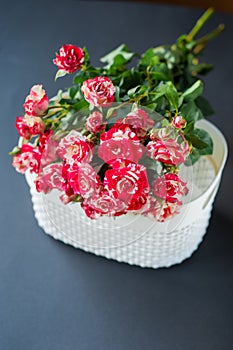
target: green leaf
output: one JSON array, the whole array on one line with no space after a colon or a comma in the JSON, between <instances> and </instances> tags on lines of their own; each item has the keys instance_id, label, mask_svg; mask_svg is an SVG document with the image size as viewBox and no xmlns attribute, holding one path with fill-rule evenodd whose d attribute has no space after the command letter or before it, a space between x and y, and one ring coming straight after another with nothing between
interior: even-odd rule
<instances>
[{"instance_id":1,"label":"green leaf","mask_svg":"<svg viewBox=\"0 0 233 350\"><path fill-rule=\"evenodd\" d=\"M200 154L203 155L212 154L213 152L213 143L212 139L208 133L208 132L202 129L195 128L192 132L188 134L186 132L185 135L186 139L192 143L193 147L197 148L198 149Z\"/></svg>"},{"instance_id":2,"label":"green leaf","mask_svg":"<svg viewBox=\"0 0 233 350\"><path fill-rule=\"evenodd\" d=\"M194 146L188 160L184 163L187 165L190 165L190 159L192 164L199 160L200 157L204 155L211 155L213 152L213 142L209 134L205 130L201 129L195 129L194 133L195 133L196 138L200 139L199 140L198 143L199 148L198 148L193 145ZM187 135L185 135L185 136L188 140ZM203 147L205 143L206 147ZM200 143L199 142L202 141L202 144Z\"/></svg>"},{"instance_id":3,"label":"green leaf","mask_svg":"<svg viewBox=\"0 0 233 350\"><path fill-rule=\"evenodd\" d=\"M183 97L185 101L194 100L201 94L203 90L203 82L200 80L198 80L182 94Z\"/></svg>"},{"instance_id":4,"label":"green leaf","mask_svg":"<svg viewBox=\"0 0 233 350\"><path fill-rule=\"evenodd\" d=\"M58 101L59 103L62 98L63 100L63 90L61 89L59 89L57 93L57 97L56 95Z\"/></svg>"},{"instance_id":5,"label":"green leaf","mask_svg":"<svg viewBox=\"0 0 233 350\"><path fill-rule=\"evenodd\" d=\"M66 116L65 117L61 119L61 128L63 131L74 130L79 128L83 128L84 125L87 117L86 118L86 113L78 112L77 112L73 110L69 112L68 112Z\"/></svg>"},{"instance_id":6,"label":"green leaf","mask_svg":"<svg viewBox=\"0 0 233 350\"><path fill-rule=\"evenodd\" d=\"M76 84L81 84L86 80L89 78L85 75L76 75L73 80L73 83Z\"/></svg>"},{"instance_id":7,"label":"green leaf","mask_svg":"<svg viewBox=\"0 0 233 350\"><path fill-rule=\"evenodd\" d=\"M101 58L100 61L107 64L106 65L105 68L109 69L112 65L121 65L130 62L130 61L135 54L129 51L128 47L124 44L121 45L106 55ZM116 61L114 63L114 61L116 57Z\"/></svg>"},{"instance_id":8,"label":"green leaf","mask_svg":"<svg viewBox=\"0 0 233 350\"><path fill-rule=\"evenodd\" d=\"M199 160L200 156L199 150L195 148L194 149L193 147L192 152L189 156L185 162L185 165L190 166L194 164Z\"/></svg>"},{"instance_id":9,"label":"green leaf","mask_svg":"<svg viewBox=\"0 0 233 350\"><path fill-rule=\"evenodd\" d=\"M62 77L68 74L65 70L60 70L62 69L58 70L55 76L55 81L60 77Z\"/></svg>"},{"instance_id":10,"label":"green leaf","mask_svg":"<svg viewBox=\"0 0 233 350\"><path fill-rule=\"evenodd\" d=\"M178 110L179 100L179 96L177 91L175 87L172 82L167 82L166 84L166 88L165 93L166 97L168 100L172 108L173 107L176 111Z\"/></svg>"},{"instance_id":11,"label":"green leaf","mask_svg":"<svg viewBox=\"0 0 233 350\"><path fill-rule=\"evenodd\" d=\"M213 141L211 137L208 132L202 129L197 129L197 127L194 131L196 136L200 139L208 146L204 148L201 148L199 151L201 155L209 155L213 153Z\"/></svg>"},{"instance_id":12,"label":"green leaf","mask_svg":"<svg viewBox=\"0 0 233 350\"><path fill-rule=\"evenodd\" d=\"M11 155L15 155L20 153L21 151L19 147L17 146L16 146L7 154Z\"/></svg>"},{"instance_id":13,"label":"green leaf","mask_svg":"<svg viewBox=\"0 0 233 350\"><path fill-rule=\"evenodd\" d=\"M150 48L143 54L141 59L139 63L139 65L145 65L146 67L149 66L153 66L159 63L159 57L155 55L154 50L153 48Z\"/></svg>"},{"instance_id":14,"label":"green leaf","mask_svg":"<svg viewBox=\"0 0 233 350\"><path fill-rule=\"evenodd\" d=\"M195 102L198 107L202 112L203 116L206 117L211 115L214 114L215 111L214 110L210 104L207 99L206 100L203 96L199 96L195 101Z\"/></svg>"},{"instance_id":15,"label":"green leaf","mask_svg":"<svg viewBox=\"0 0 233 350\"><path fill-rule=\"evenodd\" d=\"M203 149L207 147L208 145L200 139L197 135L190 133L191 134L186 134L186 139L192 143L193 147L197 148L198 149Z\"/></svg>"},{"instance_id":16,"label":"green leaf","mask_svg":"<svg viewBox=\"0 0 233 350\"><path fill-rule=\"evenodd\" d=\"M127 93L129 97L135 97L135 94L136 96L139 92L142 86L141 85L137 85L139 86L134 87L129 90L128 91Z\"/></svg>"},{"instance_id":17,"label":"green leaf","mask_svg":"<svg viewBox=\"0 0 233 350\"><path fill-rule=\"evenodd\" d=\"M139 162L139 163L143 165L148 169L152 169L150 170L157 171L158 169L158 162L148 157L145 157L145 156L141 158Z\"/></svg>"},{"instance_id":18,"label":"green leaf","mask_svg":"<svg viewBox=\"0 0 233 350\"><path fill-rule=\"evenodd\" d=\"M194 121L190 121L192 122L189 122L186 126L184 130L184 134L186 135L187 134L192 133L192 132L194 129L195 122Z\"/></svg>"},{"instance_id":19,"label":"green leaf","mask_svg":"<svg viewBox=\"0 0 233 350\"><path fill-rule=\"evenodd\" d=\"M75 115L74 111L69 111L71 112L68 112L66 116L61 119L61 127L63 131L67 130L72 124L75 119Z\"/></svg>"},{"instance_id":20,"label":"green leaf","mask_svg":"<svg viewBox=\"0 0 233 350\"><path fill-rule=\"evenodd\" d=\"M83 49L85 56L84 55L85 62L84 60L85 64L88 64L90 61L90 56L88 51L86 47L83 47Z\"/></svg>"},{"instance_id":21,"label":"green leaf","mask_svg":"<svg viewBox=\"0 0 233 350\"><path fill-rule=\"evenodd\" d=\"M72 108L76 110L76 111L80 111L88 108L89 107L89 103L84 99L81 100L73 105L72 104Z\"/></svg>"},{"instance_id":22,"label":"green leaf","mask_svg":"<svg viewBox=\"0 0 233 350\"><path fill-rule=\"evenodd\" d=\"M77 86L72 86L74 87L70 87L68 90L69 95L71 99L74 99L79 89L79 87Z\"/></svg>"},{"instance_id":23,"label":"green leaf","mask_svg":"<svg viewBox=\"0 0 233 350\"><path fill-rule=\"evenodd\" d=\"M120 88L120 96L124 96L127 92L127 91L136 86L141 85L141 77L139 73L133 68L132 69L125 71L117 77L118 82L114 80L113 79L113 83L116 87L117 84ZM120 81L119 79L120 76Z\"/></svg>"},{"instance_id":24,"label":"green leaf","mask_svg":"<svg viewBox=\"0 0 233 350\"><path fill-rule=\"evenodd\" d=\"M168 81L172 80L172 76L170 71L165 63L160 63L162 64L158 64L154 66L153 66L149 74L150 74L151 79L163 81Z\"/></svg>"},{"instance_id":25,"label":"green leaf","mask_svg":"<svg viewBox=\"0 0 233 350\"><path fill-rule=\"evenodd\" d=\"M151 110L155 110L157 105L156 103L148 103L150 104L145 104L145 108L146 107Z\"/></svg>"},{"instance_id":26,"label":"green leaf","mask_svg":"<svg viewBox=\"0 0 233 350\"><path fill-rule=\"evenodd\" d=\"M115 102L120 102L120 88L117 86L115 86L115 92L114 96L115 98Z\"/></svg>"},{"instance_id":27,"label":"green leaf","mask_svg":"<svg viewBox=\"0 0 233 350\"><path fill-rule=\"evenodd\" d=\"M180 113L186 120L188 122L196 121L203 118L203 116L202 112L197 106L194 101L190 100L189 102L184 104L180 110Z\"/></svg>"}]
</instances>

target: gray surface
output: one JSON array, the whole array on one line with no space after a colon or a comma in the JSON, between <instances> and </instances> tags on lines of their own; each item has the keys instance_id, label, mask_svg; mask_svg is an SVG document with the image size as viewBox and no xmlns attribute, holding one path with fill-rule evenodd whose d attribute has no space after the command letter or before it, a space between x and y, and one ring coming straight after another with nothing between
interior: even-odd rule
<instances>
[{"instance_id":1,"label":"gray surface","mask_svg":"<svg viewBox=\"0 0 233 350\"><path fill-rule=\"evenodd\" d=\"M14 126L15 117L23 112L21 106L30 87L36 83L43 83L50 97L54 95L59 87L70 83L67 78L54 83L53 79L56 71L51 61L55 52L65 42L89 47L95 65L98 57L122 42L127 43L131 49L141 52L150 46L170 42L190 28L201 11L193 9L135 3L61 1L7 2L1 4L0 21L1 113L0 143L1 161L0 183L1 187L0 234L0 350L7 350L85 350L150 349L167 350L227 350L232 348L233 338L232 325L233 321L232 278L233 274L232 157L231 152L216 201L210 227L203 243L193 257L182 264L168 269L155 270L132 267L94 256L64 245L46 236L37 225L33 215L28 188L23 178L14 171L7 153L16 142L17 136ZM232 77L233 48L232 43L233 26L232 15L216 14L211 21L210 28L222 21L226 23L227 31L207 48L205 58L216 65L215 71L207 78L206 95L215 107L216 115L211 119L226 135L230 149L232 149Z\"/></svg>"}]
</instances>

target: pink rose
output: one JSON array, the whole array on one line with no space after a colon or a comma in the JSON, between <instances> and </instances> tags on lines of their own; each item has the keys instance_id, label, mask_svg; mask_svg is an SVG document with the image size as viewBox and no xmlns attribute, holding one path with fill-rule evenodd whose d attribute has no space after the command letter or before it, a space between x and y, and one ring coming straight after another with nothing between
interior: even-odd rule
<instances>
[{"instance_id":1,"label":"pink rose","mask_svg":"<svg viewBox=\"0 0 233 350\"><path fill-rule=\"evenodd\" d=\"M157 178L154 183L154 192L155 196L165 199L167 202L174 203L178 201L177 195L178 196L183 196L187 195L188 192L187 183L185 182L181 179L175 174L169 173Z\"/></svg>"},{"instance_id":2,"label":"pink rose","mask_svg":"<svg viewBox=\"0 0 233 350\"><path fill-rule=\"evenodd\" d=\"M57 151L59 156L70 164L72 164L75 162L90 162L92 158L93 154L92 149L93 149L93 145L87 140L87 138L80 133L74 130L72 130L68 135L61 139L59 143L58 149Z\"/></svg>"},{"instance_id":3,"label":"pink rose","mask_svg":"<svg viewBox=\"0 0 233 350\"><path fill-rule=\"evenodd\" d=\"M98 111L94 111L92 114L91 113L87 119L86 124L87 131L88 130L94 134L99 132L105 129L106 125L107 124L103 123L103 118L102 114Z\"/></svg>"},{"instance_id":4,"label":"pink rose","mask_svg":"<svg viewBox=\"0 0 233 350\"><path fill-rule=\"evenodd\" d=\"M99 177L91 165L87 163L81 163L77 164L74 164L68 168L67 175L67 177L69 184L73 190L75 194L80 194L83 198L87 198L92 196L99 192L101 187L101 181Z\"/></svg>"},{"instance_id":5,"label":"pink rose","mask_svg":"<svg viewBox=\"0 0 233 350\"><path fill-rule=\"evenodd\" d=\"M118 158L123 158L129 160L133 162L137 162L142 157L143 153L143 147L134 131L128 125L124 124L116 123L111 129L103 133L100 138L101 142L99 147L98 152L99 157L103 159L104 161L108 163Z\"/></svg>"},{"instance_id":6,"label":"pink rose","mask_svg":"<svg viewBox=\"0 0 233 350\"><path fill-rule=\"evenodd\" d=\"M13 157L13 162L12 164L18 172L23 174L29 169L31 173L32 172L37 173L39 172L40 162L40 154L38 151L38 149L33 146L29 144L23 144L21 148L21 152Z\"/></svg>"},{"instance_id":7,"label":"pink rose","mask_svg":"<svg viewBox=\"0 0 233 350\"><path fill-rule=\"evenodd\" d=\"M72 73L79 69L83 63L84 61L84 57L85 55L83 50L79 47L73 45L67 44L61 47L59 51L59 55L57 54L56 53L56 57L53 61L54 64L58 66L59 69L63 70L68 73Z\"/></svg>"},{"instance_id":8,"label":"pink rose","mask_svg":"<svg viewBox=\"0 0 233 350\"><path fill-rule=\"evenodd\" d=\"M114 94L116 89L115 88L111 80L107 77L102 76L98 76L93 79L89 79L85 81L84 82L81 89L82 92L86 101L93 105L97 107L102 106L109 106L114 100Z\"/></svg>"},{"instance_id":9,"label":"pink rose","mask_svg":"<svg viewBox=\"0 0 233 350\"><path fill-rule=\"evenodd\" d=\"M168 139L163 141L159 140L152 141L147 144L148 153L149 157L160 162L165 163L171 165L177 165L184 162L187 154L184 151L181 145L176 142L176 141L172 139Z\"/></svg>"},{"instance_id":10,"label":"pink rose","mask_svg":"<svg viewBox=\"0 0 233 350\"><path fill-rule=\"evenodd\" d=\"M23 116L21 117L17 117L16 120L15 125L17 130L19 134L19 135L27 140L29 140L31 138L31 134L28 126L24 117Z\"/></svg>"},{"instance_id":11,"label":"pink rose","mask_svg":"<svg viewBox=\"0 0 233 350\"><path fill-rule=\"evenodd\" d=\"M109 195L110 194L106 191L101 191L101 192L87 199L82 203L82 207L84 210L87 216L92 219L96 219L100 216L104 215L109 216L117 216L121 215L125 213L126 205L120 200Z\"/></svg>"},{"instance_id":12,"label":"pink rose","mask_svg":"<svg viewBox=\"0 0 233 350\"><path fill-rule=\"evenodd\" d=\"M112 169L110 169L105 172L104 185L107 190L111 196L118 199L127 205L127 210L137 210L141 208L146 202L149 191L149 185L146 172L146 168L143 166L129 161L119 160L109 165L112 165Z\"/></svg>"},{"instance_id":13,"label":"pink rose","mask_svg":"<svg viewBox=\"0 0 233 350\"><path fill-rule=\"evenodd\" d=\"M43 113L47 110L49 102L48 98L45 91L42 87L42 85L34 85L31 89L29 94L26 98L25 102L23 106L25 110L25 113L30 116L36 116L43 115Z\"/></svg>"},{"instance_id":14,"label":"pink rose","mask_svg":"<svg viewBox=\"0 0 233 350\"><path fill-rule=\"evenodd\" d=\"M61 163L53 163L55 164L50 164L44 167L43 170L38 176L35 181L36 188L38 192L48 193L49 192L53 189L57 189L61 191L63 190L63 183L62 170L63 164Z\"/></svg>"},{"instance_id":15,"label":"pink rose","mask_svg":"<svg viewBox=\"0 0 233 350\"><path fill-rule=\"evenodd\" d=\"M172 126L177 129L181 129L185 128L187 123L185 119L181 116L175 116L174 118L173 116L172 122Z\"/></svg>"},{"instance_id":16,"label":"pink rose","mask_svg":"<svg viewBox=\"0 0 233 350\"><path fill-rule=\"evenodd\" d=\"M137 108L132 112L128 114L124 120L124 123L130 125L136 133L138 137L143 137L145 136L147 131L154 126L155 122L151 119L149 117L147 113L143 110L139 108Z\"/></svg>"}]
</instances>

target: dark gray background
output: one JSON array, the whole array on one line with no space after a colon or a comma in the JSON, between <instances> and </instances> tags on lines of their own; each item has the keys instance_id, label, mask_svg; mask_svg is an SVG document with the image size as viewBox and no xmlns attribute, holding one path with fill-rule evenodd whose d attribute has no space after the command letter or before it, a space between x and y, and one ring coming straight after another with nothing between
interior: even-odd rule
<instances>
[{"instance_id":1,"label":"dark gray background","mask_svg":"<svg viewBox=\"0 0 233 350\"><path fill-rule=\"evenodd\" d=\"M1 168L0 175L1 194L0 221L0 350L7 350L91 350L157 349L162 350L227 350L232 348L233 338L233 316L232 283L233 271L232 154L230 153L207 234L199 249L192 258L172 268L155 270L132 267L82 252L49 238L38 226L33 215L28 188L23 177L16 173L11 166L11 160L7 153L17 141L17 134L14 128L15 117L23 113L22 104L32 84L42 83L51 98L59 88L70 85L70 78L64 78L54 83L56 68L52 62L54 54L64 42L88 47L94 64L98 64L98 58L124 41L134 51L142 52L151 46L173 42L177 36L189 30L202 11L189 8L137 3L59 0L54 2L42 0L38 2L26 1L1 3L0 20L0 84L1 100L0 117L1 122L0 133ZM206 27L211 28L223 21L227 28L224 34L209 45L205 53L204 60L214 63L215 69L206 79L205 95L212 103L217 113L211 118L226 136L230 150L232 149L233 51L232 43L233 29L232 15L216 13Z\"/></svg>"}]
</instances>

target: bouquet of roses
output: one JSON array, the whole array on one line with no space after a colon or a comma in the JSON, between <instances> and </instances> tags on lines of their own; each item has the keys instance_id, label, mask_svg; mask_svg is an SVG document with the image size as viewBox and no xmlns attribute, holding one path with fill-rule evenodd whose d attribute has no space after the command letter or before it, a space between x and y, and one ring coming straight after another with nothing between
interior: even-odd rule
<instances>
[{"instance_id":1,"label":"bouquet of roses","mask_svg":"<svg viewBox=\"0 0 233 350\"><path fill-rule=\"evenodd\" d=\"M100 216L117 216L129 213L151 216L157 221L162 222L178 213L182 204L182 197L188 194L188 184L178 175L181 165L196 162L202 155L212 154L213 142L206 131L196 128L195 122L212 113L212 108L202 95L203 85L200 75L208 72L212 69L211 65L199 62L199 56L208 41L222 31L223 25L201 38L195 39L196 35L214 10L208 9L188 35L182 35L173 45L151 48L141 55L131 52L126 45L122 45L102 58L103 67L92 67L87 49L71 45L63 45L53 61L59 68L55 78L74 73L73 86L63 91L59 91L56 97L49 100L43 86L38 84L32 87L24 103L24 115L16 118L16 127L20 136L19 143L10 153L13 157L13 165L20 174L29 171L35 174L35 184L38 191L46 194L55 189L61 191L60 198L63 203L79 202L88 217L94 220ZM128 64L132 61L137 61L134 67L128 68Z\"/></svg>"}]
</instances>

